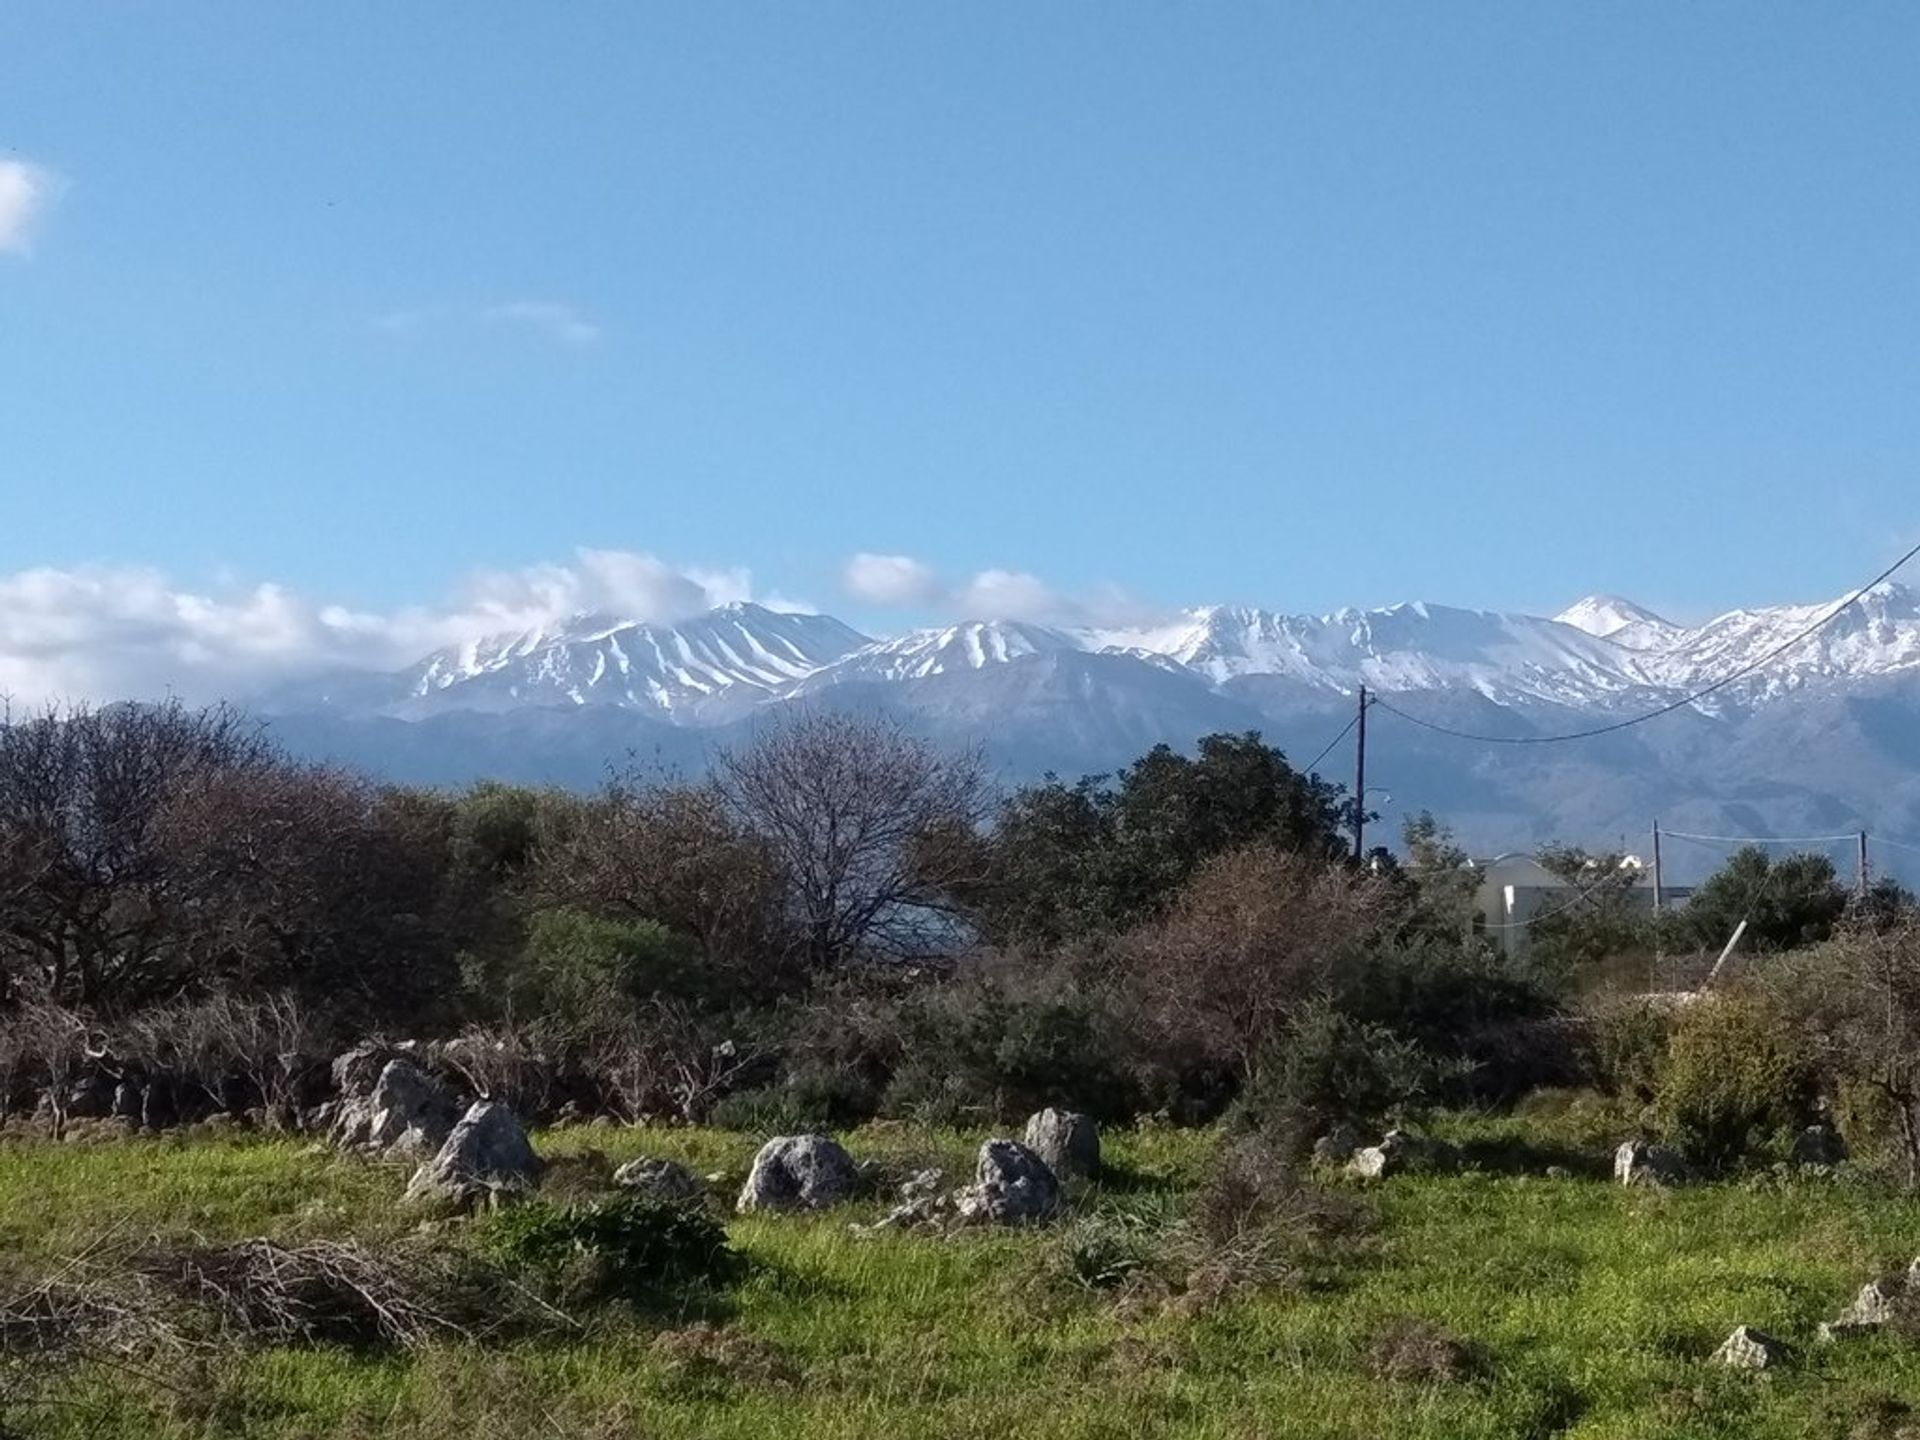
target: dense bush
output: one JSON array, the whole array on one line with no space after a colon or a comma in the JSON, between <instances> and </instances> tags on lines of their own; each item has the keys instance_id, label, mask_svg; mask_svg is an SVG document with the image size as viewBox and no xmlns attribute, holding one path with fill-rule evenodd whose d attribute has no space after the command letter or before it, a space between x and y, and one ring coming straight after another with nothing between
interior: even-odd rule
<instances>
[{"instance_id":1,"label":"dense bush","mask_svg":"<svg viewBox=\"0 0 1920 1440\"><path fill-rule=\"evenodd\" d=\"M741 1263L720 1223L702 1209L638 1196L619 1196L568 1207L536 1200L505 1211L491 1222L486 1235L487 1247L503 1262L531 1274L546 1291L570 1303L623 1302L639 1309L655 1309L683 1298L688 1290L721 1288L739 1276Z\"/></svg>"},{"instance_id":2,"label":"dense bush","mask_svg":"<svg viewBox=\"0 0 1920 1440\"><path fill-rule=\"evenodd\" d=\"M1098 966L1074 964L1070 958L991 955L967 962L951 977L916 990L900 1007L901 1056L882 1099L887 1112L947 1123L1014 1120L1046 1105L1067 1106L1112 1122L1129 1119L1165 1091L1146 1073L1153 1063L1134 1042L1136 1030L1123 996Z\"/></svg>"},{"instance_id":3,"label":"dense bush","mask_svg":"<svg viewBox=\"0 0 1920 1440\"><path fill-rule=\"evenodd\" d=\"M1654 1105L1666 1138L1696 1164L1711 1171L1726 1170L1747 1157L1781 1153L1794 1130L1806 1120L1814 1096L1816 1075L1801 1032L1777 1001L1754 989L1705 995L1680 1013L1674 1023Z\"/></svg>"}]
</instances>

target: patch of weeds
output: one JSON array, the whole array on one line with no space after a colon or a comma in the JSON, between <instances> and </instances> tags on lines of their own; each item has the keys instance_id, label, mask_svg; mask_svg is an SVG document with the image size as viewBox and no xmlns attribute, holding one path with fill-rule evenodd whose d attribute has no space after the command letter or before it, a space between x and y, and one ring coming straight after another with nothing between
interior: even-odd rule
<instances>
[{"instance_id":1,"label":"patch of weeds","mask_svg":"<svg viewBox=\"0 0 1920 1440\"><path fill-rule=\"evenodd\" d=\"M1071 1223L1060 1233L1052 1255L1056 1272L1073 1285L1092 1291L1112 1291L1134 1280L1153 1265L1164 1239L1163 1234L1136 1216L1123 1212L1094 1214Z\"/></svg>"},{"instance_id":2,"label":"patch of weeds","mask_svg":"<svg viewBox=\"0 0 1920 1440\"><path fill-rule=\"evenodd\" d=\"M1453 1335L1429 1321L1406 1316L1392 1321L1375 1334L1368 1348L1368 1367L1377 1380L1446 1384L1468 1380L1484 1369L1484 1358L1478 1346Z\"/></svg>"},{"instance_id":3,"label":"patch of weeds","mask_svg":"<svg viewBox=\"0 0 1920 1440\"><path fill-rule=\"evenodd\" d=\"M1820 1409L1823 1424L1819 1432L1851 1440L1916 1440L1920 1433L1912 1404L1899 1396L1879 1389L1848 1387L1824 1397Z\"/></svg>"},{"instance_id":4,"label":"patch of weeds","mask_svg":"<svg viewBox=\"0 0 1920 1440\"><path fill-rule=\"evenodd\" d=\"M784 1389L793 1387L801 1378L799 1370L777 1346L734 1327L701 1323L660 1333L649 1346L649 1355L663 1366L663 1390L679 1399L718 1400L739 1388Z\"/></svg>"},{"instance_id":5,"label":"patch of weeds","mask_svg":"<svg viewBox=\"0 0 1920 1440\"><path fill-rule=\"evenodd\" d=\"M615 1193L612 1161L599 1149L588 1148L577 1152L557 1155L548 1160L540 1181L540 1197L551 1204L576 1205Z\"/></svg>"}]
</instances>

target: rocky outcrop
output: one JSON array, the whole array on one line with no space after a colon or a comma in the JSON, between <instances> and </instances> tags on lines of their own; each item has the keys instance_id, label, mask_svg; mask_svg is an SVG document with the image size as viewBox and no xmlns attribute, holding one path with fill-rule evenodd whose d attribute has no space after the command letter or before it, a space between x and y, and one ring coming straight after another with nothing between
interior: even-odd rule
<instances>
[{"instance_id":1,"label":"rocky outcrop","mask_svg":"<svg viewBox=\"0 0 1920 1440\"><path fill-rule=\"evenodd\" d=\"M982 1145L978 1157L974 1184L955 1194L953 1206L956 1219L964 1224L1024 1225L1044 1222L1057 1216L1062 1198L1058 1179L1040 1156L1024 1145L1010 1139L991 1139Z\"/></svg>"},{"instance_id":2,"label":"rocky outcrop","mask_svg":"<svg viewBox=\"0 0 1920 1440\"><path fill-rule=\"evenodd\" d=\"M1874 1333L1885 1328L1895 1317L1897 1308L1920 1284L1920 1259L1916 1259L1905 1272L1881 1277L1869 1282L1859 1290L1850 1304L1834 1320L1821 1324L1817 1334L1822 1342L1832 1342Z\"/></svg>"},{"instance_id":3,"label":"rocky outcrop","mask_svg":"<svg viewBox=\"0 0 1920 1440\"><path fill-rule=\"evenodd\" d=\"M1101 1168L1101 1143L1096 1123L1086 1115L1049 1107L1034 1114L1028 1120L1023 1137L1026 1147L1040 1157L1056 1177L1096 1178Z\"/></svg>"},{"instance_id":4,"label":"rocky outcrop","mask_svg":"<svg viewBox=\"0 0 1920 1440\"><path fill-rule=\"evenodd\" d=\"M475 1103L455 1125L436 1154L416 1171L404 1193L406 1202L436 1202L469 1207L532 1189L538 1182L543 1167L516 1115L504 1104L484 1100Z\"/></svg>"},{"instance_id":5,"label":"rocky outcrop","mask_svg":"<svg viewBox=\"0 0 1920 1440\"><path fill-rule=\"evenodd\" d=\"M738 1197L736 1208L741 1213L824 1209L850 1199L858 1183L858 1173L850 1156L838 1142L822 1134L771 1138L756 1155L750 1173Z\"/></svg>"},{"instance_id":6,"label":"rocky outcrop","mask_svg":"<svg viewBox=\"0 0 1920 1440\"><path fill-rule=\"evenodd\" d=\"M672 1160L652 1157L640 1157L627 1162L614 1171L612 1178L613 1184L623 1189L655 1199L677 1203L690 1203L704 1198L706 1191L702 1181L685 1167Z\"/></svg>"},{"instance_id":7,"label":"rocky outcrop","mask_svg":"<svg viewBox=\"0 0 1920 1440\"><path fill-rule=\"evenodd\" d=\"M333 1137L340 1146L388 1156L415 1157L435 1154L446 1141L461 1114L459 1102L449 1089L406 1058L389 1059L369 1092L362 1096L349 1095L339 1103L333 1116Z\"/></svg>"}]
</instances>

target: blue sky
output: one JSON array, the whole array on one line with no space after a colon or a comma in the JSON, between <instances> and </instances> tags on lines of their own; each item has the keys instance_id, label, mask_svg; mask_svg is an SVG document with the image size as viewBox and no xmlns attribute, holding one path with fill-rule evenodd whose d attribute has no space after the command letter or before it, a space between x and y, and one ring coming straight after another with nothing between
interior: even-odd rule
<instances>
[{"instance_id":1,"label":"blue sky","mask_svg":"<svg viewBox=\"0 0 1920 1440\"><path fill-rule=\"evenodd\" d=\"M580 576L582 546L726 574L707 591L798 598L877 627L962 608L992 591L1177 605L1224 599L1304 611L1415 598L1550 613L1588 590L1613 590L1692 619L1738 604L1838 595L1920 533L1920 11L1899 5L767 5L254 3L81 6L21 0L0 43L0 578L31 571L42 606L93 603L133 571L160 596L272 595L368 617L458 605L500 577ZM844 585L855 552L913 558L899 584Z\"/></svg>"}]
</instances>

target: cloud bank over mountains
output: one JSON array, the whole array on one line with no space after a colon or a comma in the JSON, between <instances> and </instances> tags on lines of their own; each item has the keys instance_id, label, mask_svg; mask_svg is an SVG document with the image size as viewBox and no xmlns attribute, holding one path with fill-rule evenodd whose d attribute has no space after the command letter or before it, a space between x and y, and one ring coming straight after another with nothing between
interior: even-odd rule
<instances>
[{"instance_id":1,"label":"cloud bank over mountains","mask_svg":"<svg viewBox=\"0 0 1920 1440\"><path fill-rule=\"evenodd\" d=\"M475 571L440 602L376 610L319 598L275 582L190 586L151 566L38 567L0 575L0 695L17 707L72 700L99 702L173 694L194 703L244 695L280 682L340 670L392 670L431 651L504 634L554 627L579 614L598 614L651 624L673 624L727 603L751 600L776 610L816 610L814 605L758 589L748 568L675 564L643 551L583 547L565 562ZM846 596L867 610L925 619L972 619L1066 625L1149 623L1155 617L1118 590L1068 596L1031 573L994 567L951 582L916 557L862 552L847 560L840 576Z\"/></svg>"},{"instance_id":2,"label":"cloud bank over mountains","mask_svg":"<svg viewBox=\"0 0 1920 1440\"><path fill-rule=\"evenodd\" d=\"M268 684L338 669L390 670L429 651L501 633L549 626L585 611L668 624L736 600L757 599L775 609L788 605L777 596L757 596L747 569L676 566L644 552L582 548L569 562L476 572L440 604L376 611L321 601L274 583L185 588L155 568L119 566L31 569L0 576L0 693L18 707L68 700L104 701L175 694L192 703L245 694Z\"/></svg>"}]
</instances>

